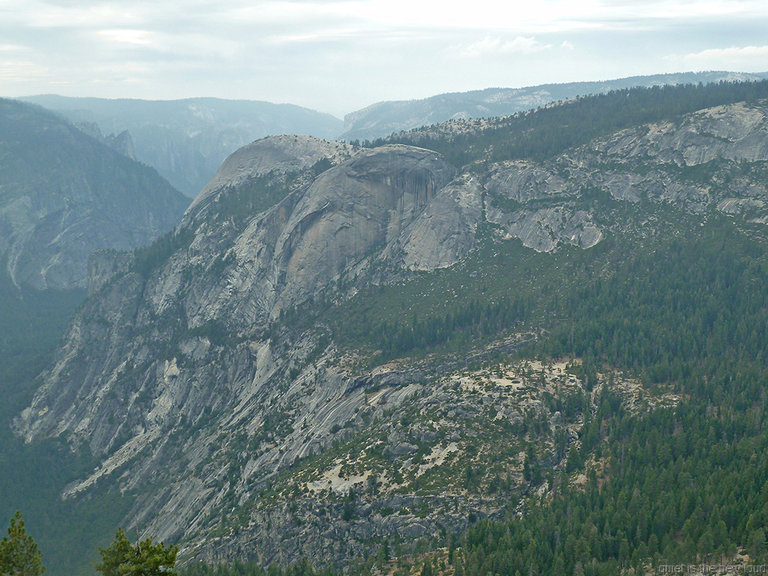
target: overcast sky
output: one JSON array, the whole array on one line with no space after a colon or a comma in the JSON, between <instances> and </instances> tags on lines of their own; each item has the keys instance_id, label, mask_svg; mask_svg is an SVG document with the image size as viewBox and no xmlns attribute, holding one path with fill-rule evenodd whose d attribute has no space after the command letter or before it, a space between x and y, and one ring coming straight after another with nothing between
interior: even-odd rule
<instances>
[{"instance_id":1,"label":"overcast sky","mask_svg":"<svg viewBox=\"0 0 768 576\"><path fill-rule=\"evenodd\" d=\"M634 75L703 70L768 71L768 2L764 0L465 0L352 0L224 1L218 6L210 0L0 0L0 95L8 97L48 93L72 96L124 97L159 99L210 96L294 103L341 116L377 101L420 98L444 92L497 87L520 87L544 83L610 79Z\"/></svg>"}]
</instances>

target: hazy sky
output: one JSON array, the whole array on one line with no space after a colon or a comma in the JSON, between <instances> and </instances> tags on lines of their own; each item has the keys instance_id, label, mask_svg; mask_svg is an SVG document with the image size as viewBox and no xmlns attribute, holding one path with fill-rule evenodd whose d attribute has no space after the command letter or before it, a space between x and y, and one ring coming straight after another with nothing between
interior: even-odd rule
<instances>
[{"instance_id":1,"label":"hazy sky","mask_svg":"<svg viewBox=\"0 0 768 576\"><path fill-rule=\"evenodd\" d=\"M518 87L544 83L607 79L642 74L705 70L768 71L768 2L764 0L470 0L463 2L423 0L309 0L263 1L226 0L218 5L210 0L48 0L0 0L0 96L16 96L51 93L73 96L126 97L157 99L210 96L296 103L340 116L379 100L420 98L443 92L496 87Z\"/></svg>"}]
</instances>

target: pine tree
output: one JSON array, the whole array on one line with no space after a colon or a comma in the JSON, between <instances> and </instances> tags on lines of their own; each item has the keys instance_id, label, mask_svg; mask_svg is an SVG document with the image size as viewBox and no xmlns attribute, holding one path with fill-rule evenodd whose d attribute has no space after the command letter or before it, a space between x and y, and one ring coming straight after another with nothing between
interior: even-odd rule
<instances>
[{"instance_id":1,"label":"pine tree","mask_svg":"<svg viewBox=\"0 0 768 576\"><path fill-rule=\"evenodd\" d=\"M46 570L42 563L42 556L33 538L26 534L25 524L21 514L18 510L11 520L8 530L8 534L0 543L0 576L40 576Z\"/></svg>"},{"instance_id":2,"label":"pine tree","mask_svg":"<svg viewBox=\"0 0 768 576\"><path fill-rule=\"evenodd\" d=\"M96 570L105 576L178 576L174 568L178 549L174 546L166 547L164 543L154 544L151 537L133 546L121 527L117 533L111 545L107 548L98 548L102 558L102 562L95 565Z\"/></svg>"}]
</instances>

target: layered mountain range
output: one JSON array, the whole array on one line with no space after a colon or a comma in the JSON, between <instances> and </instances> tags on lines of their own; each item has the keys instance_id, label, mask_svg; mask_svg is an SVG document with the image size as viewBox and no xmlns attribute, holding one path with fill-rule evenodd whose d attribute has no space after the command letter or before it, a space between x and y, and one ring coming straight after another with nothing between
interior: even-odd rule
<instances>
[{"instance_id":1,"label":"layered mountain range","mask_svg":"<svg viewBox=\"0 0 768 576\"><path fill-rule=\"evenodd\" d=\"M213 98L195 98L171 101L158 101L123 99L73 98L51 95L40 95L23 99L56 112L75 124L97 131L121 151L132 153L136 159L153 167L174 186L188 196L194 197L205 185L226 157L240 147L254 140L271 134L300 133L329 138L338 135L343 123L333 116L293 105L253 101L226 100Z\"/></svg>"},{"instance_id":2,"label":"layered mountain range","mask_svg":"<svg viewBox=\"0 0 768 576\"><path fill-rule=\"evenodd\" d=\"M766 75L715 71L707 72L640 76L597 82L579 82L543 85L519 88L491 88L467 92L442 94L418 100L379 102L346 115L344 119L344 130L339 137L348 140L369 140L385 137L393 133L453 120L505 116L547 105L558 101L635 87L669 86L673 85L762 80Z\"/></svg>"},{"instance_id":3,"label":"layered mountain range","mask_svg":"<svg viewBox=\"0 0 768 576\"><path fill-rule=\"evenodd\" d=\"M286 562L305 556L341 566L387 543L433 542L464 529L473 517L494 517L551 488L546 471L565 473L569 454L579 453L601 393L609 390L634 415L681 403L674 386L648 389L635 374L607 364L585 372L582 358L525 353L563 323L563 304L585 291L598 291L635 256L652 254L676 240L726 229L763 240L768 222L768 107L761 83L744 98L727 94L720 104L685 112L660 107L655 119L612 128L548 154L515 155L500 145L530 134L515 127L531 118L451 123L411 134L419 147L392 140L370 149L303 136L267 137L235 152L187 210L175 232L146 249L128 253L102 252L90 262L90 299L79 309L31 404L14 421L14 430L29 443L56 436L95 455L97 467L64 490L65 499L87 498L98 485L133 497L125 522L182 545L182 557L215 560L247 557ZM674 92L642 91L611 95L603 111L639 95L656 104ZM589 113L588 103L571 102L565 116ZM439 151L460 147L462 163Z\"/></svg>"},{"instance_id":4,"label":"layered mountain range","mask_svg":"<svg viewBox=\"0 0 768 576\"><path fill-rule=\"evenodd\" d=\"M53 95L30 96L22 100L40 105L59 114L89 134L121 153L153 167L174 186L188 196L195 197L209 181L226 157L240 147L265 136L294 133L349 141L382 138L394 133L452 120L505 116L581 96L600 94L626 88L759 80L765 75L717 71L641 76L598 82L581 82L517 88L491 88L476 91L442 94L420 100L379 102L345 115L344 122L332 116L297 106L264 102L198 98L170 101L155 101L126 99L72 98Z\"/></svg>"},{"instance_id":5,"label":"layered mountain range","mask_svg":"<svg viewBox=\"0 0 768 576\"><path fill-rule=\"evenodd\" d=\"M132 160L79 130L59 117L39 107L10 100L0 100L0 263L14 285L43 289L49 288L66 289L87 286L87 257L99 248L126 250L147 244L176 225L189 202L153 169Z\"/></svg>"}]
</instances>

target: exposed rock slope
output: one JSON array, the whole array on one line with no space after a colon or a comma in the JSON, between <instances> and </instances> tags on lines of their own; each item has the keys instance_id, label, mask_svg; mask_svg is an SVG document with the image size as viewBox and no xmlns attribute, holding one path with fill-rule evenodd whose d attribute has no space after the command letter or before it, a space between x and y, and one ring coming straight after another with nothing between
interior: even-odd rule
<instances>
[{"instance_id":1,"label":"exposed rock slope","mask_svg":"<svg viewBox=\"0 0 768 576\"><path fill-rule=\"evenodd\" d=\"M312 137L297 135L282 135L258 140L241 148L229 156L191 204L185 216L185 226L192 219L196 219L206 212L206 206L233 188L247 185L248 181L256 178L294 173L302 171L324 160L336 164L350 157L353 149L350 145L331 141L322 141Z\"/></svg>"},{"instance_id":2,"label":"exposed rock slope","mask_svg":"<svg viewBox=\"0 0 768 576\"><path fill-rule=\"evenodd\" d=\"M341 302L373 284L393 284L459 263L483 242L499 252L510 237L539 252L556 252L565 245L589 249L622 229L621 208L643 203L649 213L669 208L704 219L715 209L733 216L738 225L767 223L768 108L765 104L716 107L680 119L621 131L545 161L478 162L462 171L431 150L398 145L359 150L314 139L267 138L234 155L188 212L171 241L135 256L119 255L94 262L94 295L81 309L30 407L16 421L16 429L27 441L61 435L74 444L86 443L101 462L92 475L69 487L67 497L77 497L103 478L139 495L127 521L147 526L157 537L177 539L211 559L258 553L264 561L308 555L330 561L346 560L398 530L412 538L438 533L441 523L457 528L469 513L494 514L499 505L490 486L473 486L471 464L494 455L493 434L470 450L467 440L546 412L541 398L550 380L584 391L584 382L541 365L536 372L462 373L466 365L442 361L364 369L354 351L342 350L321 325L281 322L281 318ZM498 475L512 501L531 487L519 474L526 457L515 444ZM580 416L546 413L548 438L559 429L561 442L577 442ZM440 483L440 473L461 460L465 484ZM540 457L543 466L558 467L563 455L554 448ZM344 494L353 486L366 496L347 506ZM503 346L513 348L536 334L521 334ZM644 219L639 233L654 234L652 219ZM625 400L634 406L635 389L626 384ZM275 539L269 526L280 526L283 539ZM495 350L484 350L475 359L491 357ZM355 515L375 520L355 523ZM243 214L242 205L258 207Z\"/></svg>"},{"instance_id":3,"label":"exposed rock slope","mask_svg":"<svg viewBox=\"0 0 768 576\"><path fill-rule=\"evenodd\" d=\"M201 224L197 234L147 278L134 271L118 276L87 304L83 314L75 320L69 343L72 355L65 353L32 409L24 413L23 424L27 437L60 433L74 426L97 454L112 451L118 438L97 431L118 406L113 396L94 386L88 375L99 362L113 363L109 379L118 384L128 365L157 362L146 348L148 337L157 346L167 347L169 341L192 346L199 354L209 350L214 324L239 337L251 336L283 310L312 298L318 289L340 279L340 274L362 264L374 251L396 241L404 229L422 212L432 197L449 182L455 171L433 152L399 146L357 153L352 159L322 173L310 185L288 194L284 199L249 222L244 229L208 228L207 223ZM133 341L135 345L131 360L116 357L106 341ZM103 355L100 361L83 363L75 373L63 365L85 352ZM129 410L126 424L115 423L114 432L144 418L146 406L139 403ZM254 352L263 347L266 359L273 357L269 343L262 343ZM153 399L157 393L153 375L148 382ZM83 401L70 405L68 396L74 393ZM192 333L200 334L184 344L178 340ZM180 405L164 415L179 416ZM277 357L269 362L291 362L289 358ZM135 323L123 315L137 312ZM69 374L66 382L60 379L60 369ZM101 328L91 331L98 316ZM180 237L188 233L183 226L177 233ZM166 372L165 364L151 368ZM280 149L282 142L278 137L273 145ZM324 141L315 140L317 147L325 147ZM177 374L169 382L180 381Z\"/></svg>"},{"instance_id":4,"label":"exposed rock slope","mask_svg":"<svg viewBox=\"0 0 768 576\"><path fill-rule=\"evenodd\" d=\"M82 287L87 283L87 259L92 252L100 248L128 249L147 244L176 225L187 204L186 200L153 170L129 159L83 133L56 116L35 106L9 100L0 100L0 259L14 283L40 289Z\"/></svg>"}]
</instances>

